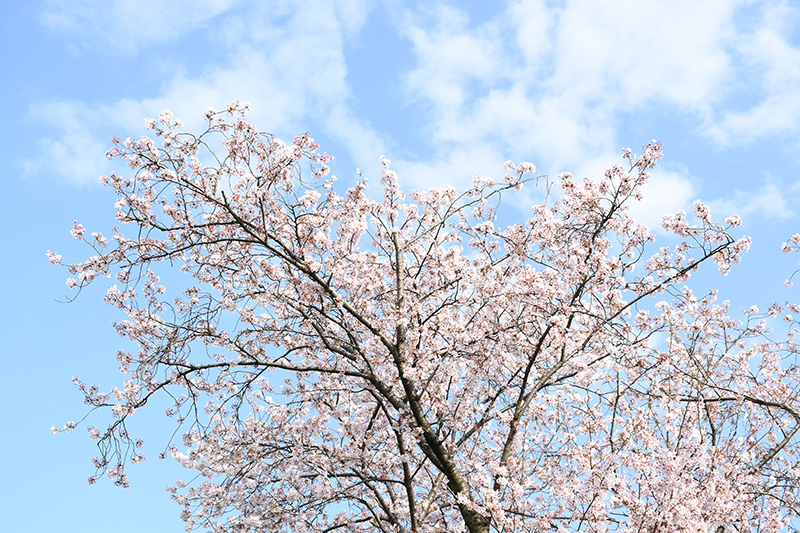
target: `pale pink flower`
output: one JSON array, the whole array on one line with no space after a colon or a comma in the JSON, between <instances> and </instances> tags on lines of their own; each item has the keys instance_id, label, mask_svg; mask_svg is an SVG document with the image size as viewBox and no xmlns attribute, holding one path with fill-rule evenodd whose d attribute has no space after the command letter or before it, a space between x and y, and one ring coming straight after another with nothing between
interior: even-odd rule
<instances>
[{"instance_id":1,"label":"pale pink flower","mask_svg":"<svg viewBox=\"0 0 800 533\"><path fill-rule=\"evenodd\" d=\"M46 253L46 254L51 264L56 264L61 262L62 256L55 253L50 250L49 249Z\"/></svg>"},{"instance_id":2,"label":"pale pink flower","mask_svg":"<svg viewBox=\"0 0 800 533\"><path fill-rule=\"evenodd\" d=\"M81 238L85 231L85 230L82 225L75 221L72 229L71 229L70 233L74 238L79 239Z\"/></svg>"},{"instance_id":3,"label":"pale pink flower","mask_svg":"<svg viewBox=\"0 0 800 533\"><path fill-rule=\"evenodd\" d=\"M164 110L159 113L159 121L164 124L169 125L173 120L173 115L171 111L167 110Z\"/></svg>"},{"instance_id":4,"label":"pale pink flower","mask_svg":"<svg viewBox=\"0 0 800 533\"><path fill-rule=\"evenodd\" d=\"M730 216L725 219L725 223L731 226L732 227L737 227L741 226L742 222L740 217L735 215L731 215L733 216Z\"/></svg>"},{"instance_id":5,"label":"pale pink flower","mask_svg":"<svg viewBox=\"0 0 800 533\"><path fill-rule=\"evenodd\" d=\"M90 409L103 408L111 422L105 432L88 426L88 436L102 444L94 478L106 473L116 485L127 486L126 465L144 460L140 441L125 428L137 409L165 401L166 415L180 427L168 450L194 480L170 489L188 529L341 531L414 530L409 493L417 500L417 531L455 533L476 517L496 530L567 531L581 523L595 531L710 531L724 522L777 533L800 502L800 470L796 436L780 448L793 425L800 396L794 341L796 321L800 306L771 304L766 315L724 302L702 277L701 291L692 291L693 272L715 264L726 274L750 246L750 238L733 235L738 216L715 222L706 206L696 201L691 224L683 212L663 218L670 235L659 241L625 213L663 153L656 141L594 179L561 174L556 185L542 178L541 201L520 221L504 201L525 183L537 184L532 163L507 164L505 183L477 177L467 192L448 187L404 193L388 159L382 156L379 192L368 191L365 178L341 191L326 174L328 160L306 132L288 145L243 120L247 105L232 101L224 113L207 112L207 131L194 135L168 131L177 124L170 112L161 113L153 137L117 143L110 154L126 160L130 176L109 177L127 238L116 228L110 241L75 224L72 234L92 249L89 260L68 266L71 286L85 287L113 272L118 283L102 293L118 314L114 327L131 349L117 354L124 384L106 391L74 379ZM800 245L800 234L786 244Z\"/></svg>"}]
</instances>

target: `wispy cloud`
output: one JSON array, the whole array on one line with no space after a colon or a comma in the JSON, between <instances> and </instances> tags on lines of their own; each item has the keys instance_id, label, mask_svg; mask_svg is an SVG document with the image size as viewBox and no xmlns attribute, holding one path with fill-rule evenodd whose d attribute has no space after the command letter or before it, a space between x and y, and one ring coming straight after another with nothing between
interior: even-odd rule
<instances>
[{"instance_id":1,"label":"wispy cloud","mask_svg":"<svg viewBox=\"0 0 800 533\"><path fill-rule=\"evenodd\" d=\"M757 189L745 191L737 190L730 196L709 202L712 210L718 218L723 218L732 214L740 215L746 222L748 217L757 217L772 221L785 221L797 215L796 211L793 206L800 200L800 191L797 187L791 188L784 188L773 182L765 181Z\"/></svg>"},{"instance_id":2,"label":"wispy cloud","mask_svg":"<svg viewBox=\"0 0 800 533\"><path fill-rule=\"evenodd\" d=\"M649 228L651 232L661 232L661 223L664 216L686 209L697 196L698 191L696 186L697 180L693 178L685 171L657 169L645 185L642 192L644 198L639 202L630 203L630 213L632 217Z\"/></svg>"},{"instance_id":3,"label":"wispy cloud","mask_svg":"<svg viewBox=\"0 0 800 533\"><path fill-rule=\"evenodd\" d=\"M39 122L58 126L60 133L57 138L44 138L39 141L40 150L37 157L23 161L22 166L26 175L55 177L73 184L82 185L93 182L97 184L100 176L109 172L110 168L104 155L109 146L110 137L104 140L99 132L105 127L104 121L109 118L104 112L90 111L85 104L70 102L49 101L36 103L28 110L32 119Z\"/></svg>"},{"instance_id":4,"label":"wispy cloud","mask_svg":"<svg viewBox=\"0 0 800 533\"><path fill-rule=\"evenodd\" d=\"M432 141L410 166L418 173L443 180L442 166L453 159L453 154L491 147L498 158L530 159L550 175L564 170L595 175L619 160L620 132L639 116L682 117L695 125L693 133L719 147L732 142L749 142L777 132L797 131L800 108L800 49L789 41L798 13L796 6L775 0L761 2L713 0L699 4L693 1L599 3L588 0L571 0L556 5L542 0L517 0L492 19L471 24L465 13L453 7L428 7L408 13L399 32L407 36L416 56L416 65L402 77L409 100L427 104L425 129ZM670 168L656 174L645 192L645 201L633 211L656 231L664 214L689 207L698 191L688 173ZM731 111L731 99L737 96L743 84L757 95L737 111Z\"/></svg>"},{"instance_id":5,"label":"wispy cloud","mask_svg":"<svg viewBox=\"0 0 800 533\"><path fill-rule=\"evenodd\" d=\"M615 153L620 115L648 107L669 105L677 109L703 113L729 74L726 45L731 37L732 1L710 1L699 6L687 0L663 4L624 2L607 4L578 0L554 8L539 0L522 0L511 4L503 15L470 28L465 15L452 7L432 9L424 15L409 14L402 31L409 37L417 57L417 65L403 77L410 98L428 102L432 120L428 127L438 142L469 144L491 136L511 150L543 154L555 167L574 163L576 158L590 158L612 149Z\"/></svg>"},{"instance_id":6,"label":"wispy cloud","mask_svg":"<svg viewBox=\"0 0 800 533\"><path fill-rule=\"evenodd\" d=\"M420 13L406 13L408 24L404 24L397 29L406 35L410 41L417 59L417 66L403 76L408 96L412 100L418 98L426 100L436 106L437 112L446 114L450 111L469 104L472 91L468 87L474 82L491 84L503 71L503 54L502 43L496 24L484 24L474 28L469 27L467 15L455 8L439 4L435 7L426 8ZM421 20L435 22L430 29Z\"/></svg>"},{"instance_id":7,"label":"wispy cloud","mask_svg":"<svg viewBox=\"0 0 800 533\"><path fill-rule=\"evenodd\" d=\"M773 1L761 6L758 16L758 24L739 40L737 47L737 59L740 64L734 86L744 93L755 93L743 96L746 105L718 111L720 118L710 125L709 132L718 143L728 145L740 145L748 143L768 135L791 133L796 137L800 124L800 53L796 37L800 28L800 15L795 4L779 1Z\"/></svg>"},{"instance_id":8,"label":"wispy cloud","mask_svg":"<svg viewBox=\"0 0 800 533\"><path fill-rule=\"evenodd\" d=\"M186 33L204 25L211 19L236 5L239 0L171 0L167 2L156 0L118 0L111 2L100 0L45 0L40 19L45 26L70 35L74 46L105 46L117 51L134 52L142 46L177 39Z\"/></svg>"},{"instance_id":9,"label":"wispy cloud","mask_svg":"<svg viewBox=\"0 0 800 533\"><path fill-rule=\"evenodd\" d=\"M371 159L376 161L384 142L365 119L354 114L349 106L350 91L346 81L346 66L343 52L344 40L365 18L356 16L363 2L353 0L331 3L322 1L304 3L302 8L268 10L259 4L249 11L228 16L218 28L218 40L229 49L229 61L224 64L209 64L198 72L188 73L182 69L166 80L154 96L91 105L82 101L38 101L31 106L30 117L52 131L42 140L47 153L59 152L62 158L73 161L97 160L98 154L85 158L98 147L100 156L108 146L109 131L124 135L142 131L142 119L167 108L184 121L188 130L197 130L203 126L202 114L210 106L222 107L232 100L253 102L252 122L284 136L293 136L313 126L339 137L355 152L368 148L376 152ZM74 163L75 168L53 166L52 171L73 182L84 182L96 179L98 166ZM24 164L31 172L45 167L40 161L29 161Z\"/></svg>"},{"instance_id":10,"label":"wispy cloud","mask_svg":"<svg viewBox=\"0 0 800 533\"><path fill-rule=\"evenodd\" d=\"M234 99L253 102L253 121L281 135L311 129L336 139L358 167L373 163L382 152L392 159L405 182L417 187L447 183L463 187L474 173L499 174L504 160L529 160L550 176L565 171L593 176L619 160L622 132L641 117L683 117L697 139L719 149L779 133L796 135L800 127L800 51L795 38L799 9L788 0L730 0L598 3L590 0L568 0L556 4L542 0L514 0L499 8L494 18L473 20L458 3L388 4L395 16L395 30L411 50L412 63L395 71L404 101L402 111L391 110L378 122L358 110L348 78L348 41L357 40L379 0L241 2L237 0L163 3L150 0L133 4L127 0L101 10L97 1L66 2L47 0L41 20L80 43L84 33L111 46L120 39L131 51L204 29L221 49L225 58L192 69L176 68L152 95L100 104L85 102L39 102L39 109L57 109L52 115L34 111L31 116L55 128L46 143L47 149L75 161L106 142L95 135L98 123L122 131L136 131L144 117L169 107L192 128L208 105L221 106ZM655 175L637 212L654 228L664 213L684 209L699 191L688 174L674 166ZM397 154L387 153L395 134L390 113L413 113L420 143ZM73 168L52 169L73 180L87 169ZM42 168L45 163L28 161L28 168Z\"/></svg>"}]
</instances>

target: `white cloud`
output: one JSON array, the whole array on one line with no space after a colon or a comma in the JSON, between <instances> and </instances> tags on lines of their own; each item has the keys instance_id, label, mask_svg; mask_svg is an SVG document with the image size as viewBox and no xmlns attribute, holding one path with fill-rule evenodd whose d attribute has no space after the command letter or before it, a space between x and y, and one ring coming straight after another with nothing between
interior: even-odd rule
<instances>
[{"instance_id":1,"label":"white cloud","mask_svg":"<svg viewBox=\"0 0 800 533\"><path fill-rule=\"evenodd\" d=\"M443 154L489 143L499 147L503 158L531 159L551 174L579 168L605 154L618 153L617 134L621 114L630 113L647 106L671 106L704 114L712 98L729 71L724 47L728 37L733 3L726 0L709 1L699 6L689 0L659 3L623 2L601 4L584 0L574 0L555 8L539 0L522 0L512 3L504 14L470 28L466 15L452 7L425 8L424 14L408 14L402 31L410 38L418 61L403 79L410 99L429 103L429 122L424 129L432 135L434 152ZM616 162L616 158L605 161L605 167Z\"/></svg>"},{"instance_id":2,"label":"white cloud","mask_svg":"<svg viewBox=\"0 0 800 533\"><path fill-rule=\"evenodd\" d=\"M355 37L367 21L368 16L377 1L378 0L336 0L335 3L338 16L338 20L342 27L345 38Z\"/></svg>"},{"instance_id":3,"label":"white cloud","mask_svg":"<svg viewBox=\"0 0 800 533\"><path fill-rule=\"evenodd\" d=\"M54 101L37 103L28 110L33 119L44 123L57 124L61 131L59 138L45 138L39 141L41 150L36 158L23 161L24 172L28 175L45 175L49 177L56 176L73 184L80 185L99 182L98 178L110 171L110 166L104 155L110 146L110 134L106 140L99 132L107 125L103 124L109 117L103 113L91 110L84 104Z\"/></svg>"},{"instance_id":4,"label":"white cloud","mask_svg":"<svg viewBox=\"0 0 800 533\"><path fill-rule=\"evenodd\" d=\"M645 224L651 232L656 233L662 231L661 222L665 215L673 214L679 211L688 211L691 207L692 202L697 196L697 191L695 185L698 182L685 172L670 170L656 169L642 190L643 199L639 202L631 202L629 214L640 223Z\"/></svg>"},{"instance_id":5,"label":"white cloud","mask_svg":"<svg viewBox=\"0 0 800 533\"><path fill-rule=\"evenodd\" d=\"M498 163L508 158L532 160L543 172L553 175L563 171L596 176L619 159L621 128L635 124L638 115L672 119L678 116L696 125L692 134L704 134L717 144L750 142L775 133L797 132L800 119L800 49L792 41L800 15L797 6L787 1L711 0L699 3L693 0L596 2L592 0L570 0L555 5L543 0L516 0L495 17L471 25L465 12L453 7L427 6L416 12L407 12L399 31L410 39L417 62L402 78L409 100L425 105L427 112L423 133L430 136L426 151L403 162L434 184L466 185L470 172L458 172L464 181L457 183L442 170L497 157ZM691 201L699 193L687 171L658 170L645 191L645 199L633 212L652 229L658 232L662 215L691 207ZM778 200L765 190L757 211ZM751 100L740 100L743 90ZM731 105L738 102L739 110L733 112ZM778 208L773 217L786 212Z\"/></svg>"},{"instance_id":6,"label":"white cloud","mask_svg":"<svg viewBox=\"0 0 800 533\"><path fill-rule=\"evenodd\" d=\"M235 98L253 103L253 122L284 137L309 128L337 138L365 173L382 152L395 161L402 178L415 186L451 184L462 188L474 173L497 174L506 159L533 161L543 173L555 175L562 171L595 176L619 160L621 127L646 114L689 117L717 143L745 142L776 132L797 131L800 108L800 51L791 41L797 7L781 0L707 0L667 0L603 2L571 0L556 4L542 0L514 0L490 19L471 23L465 11L451 5L428 4L415 8L394 4L397 33L405 37L416 59L411 68L397 74L406 99L404 113L422 109L418 133L426 141L418 153L393 153L391 122L380 131L354 108L347 78L346 42L356 38L376 0L241 2L237 0L163 3L147 0L135 14L128 0L100 10L96 1L67 2L47 0L43 20L53 28L98 39L126 41L133 49L213 25L214 38L227 56L227 64L208 64L190 72L176 68L157 91L147 97L89 106L79 102L43 103L57 110L51 118L35 112L37 119L62 129L50 138L48 150L83 155L107 143L94 135L98 125L109 125L117 132L139 131L142 118L168 107L195 130L207 105L222 106ZM670 211L687 207L695 191L686 172L658 172L644 195ZM741 91L752 87L757 94L734 111L728 106L731 92ZM657 229L661 206L637 209L641 217L653 215L647 225ZM750 28L739 11L754 6L758 26Z\"/></svg>"},{"instance_id":7,"label":"white cloud","mask_svg":"<svg viewBox=\"0 0 800 533\"><path fill-rule=\"evenodd\" d=\"M760 23L753 31L740 40L738 47L741 63L736 83L741 89L757 90L755 101L743 109L723 110L720 114L721 118L710 126L709 132L716 141L722 144L740 145L771 134L791 132L797 132L800 121L800 48L789 41L796 38L800 16L795 6L779 1L766 3L762 7Z\"/></svg>"},{"instance_id":8,"label":"white cloud","mask_svg":"<svg viewBox=\"0 0 800 533\"><path fill-rule=\"evenodd\" d=\"M647 2L627 1L600 3L587 0L573 0L552 15L559 21L554 33L555 43L550 59L553 63L553 74L545 82L548 92L566 92L580 108L590 106L595 102L601 107L609 106L615 111L627 111L636 106L653 103L702 108L724 79L727 71L726 43L730 35L731 19L736 2L716 0L699 3L688 0L678 0L667 2Z\"/></svg>"},{"instance_id":9,"label":"white cloud","mask_svg":"<svg viewBox=\"0 0 800 533\"><path fill-rule=\"evenodd\" d=\"M47 27L67 33L77 40L80 45L97 44L127 51L134 51L143 45L172 40L207 23L212 18L226 11L236 4L238 0L116 0L112 2L101 0L45 0L40 20Z\"/></svg>"},{"instance_id":10,"label":"white cloud","mask_svg":"<svg viewBox=\"0 0 800 533\"><path fill-rule=\"evenodd\" d=\"M426 189L432 187L439 187L446 184L458 188L470 183L475 174L492 177L499 181L504 174L502 154L492 146L486 144L469 147L455 149L433 160L423 161L413 159L393 158L393 168L397 171L402 186L407 189Z\"/></svg>"},{"instance_id":11,"label":"white cloud","mask_svg":"<svg viewBox=\"0 0 800 533\"><path fill-rule=\"evenodd\" d=\"M552 12L544 0L518 0L510 5L508 11L509 20L515 21L515 37L516 45L524 57L523 64L530 66L542 65L545 56L553 49L551 30L556 22ZM535 70L530 74L536 74Z\"/></svg>"},{"instance_id":12,"label":"white cloud","mask_svg":"<svg viewBox=\"0 0 800 533\"><path fill-rule=\"evenodd\" d=\"M785 189L772 182L768 181L755 190L749 191L736 190L732 196L708 202L713 213L716 218L721 219L731 215L737 215L741 217L747 222L747 217L757 217L775 221L785 221L797 215L792 205L797 203L799 190L795 189Z\"/></svg>"},{"instance_id":13,"label":"white cloud","mask_svg":"<svg viewBox=\"0 0 800 533\"><path fill-rule=\"evenodd\" d=\"M347 150L354 165L362 170L366 177L379 176L382 169L379 160L380 155L390 156L388 141L365 120L355 115L351 109L345 105L336 105L328 114L325 132L338 139L342 146ZM354 176L357 168L343 169L347 176Z\"/></svg>"},{"instance_id":14,"label":"white cloud","mask_svg":"<svg viewBox=\"0 0 800 533\"><path fill-rule=\"evenodd\" d=\"M221 108L233 100L250 101L253 110L249 119L262 129L289 138L310 128L330 132L363 158L365 149L375 150L370 160L377 160L384 143L366 120L353 114L349 107L350 90L346 82L346 68L343 52L344 33L357 30L357 24L364 24L364 18L353 15L363 3L359 0L346 0L335 4L321 1L304 3L303 8L269 11L266 5L254 6L252 11L226 17L220 28L220 41L231 48L229 62L224 65L208 65L200 71L188 74L180 69L162 85L159 92L151 97L123 100L90 106L84 102L37 102L31 109L31 118L50 127L55 133L44 140L48 153L58 152L60 158L73 162L62 168L53 167L52 171L74 182L97 179L96 169L82 168L98 158L92 151L100 147L99 158L106 151L111 132L124 137L142 132L142 118L155 116L163 109L169 109L184 122L188 131L199 131L204 123L202 115L209 106ZM29 161L24 163L30 172L43 168L44 163Z\"/></svg>"},{"instance_id":15,"label":"white cloud","mask_svg":"<svg viewBox=\"0 0 800 533\"><path fill-rule=\"evenodd\" d=\"M476 29L469 28L467 15L452 7L439 5L422 14L408 15L409 23L400 27L400 31L406 33L418 58L418 67L405 75L405 84L410 98L425 98L440 108L455 108L466 103L469 93L466 89L467 84L476 80L493 80L503 64L501 42L492 24L485 24ZM432 17L437 22L434 30L426 30L419 20L429 21Z\"/></svg>"}]
</instances>

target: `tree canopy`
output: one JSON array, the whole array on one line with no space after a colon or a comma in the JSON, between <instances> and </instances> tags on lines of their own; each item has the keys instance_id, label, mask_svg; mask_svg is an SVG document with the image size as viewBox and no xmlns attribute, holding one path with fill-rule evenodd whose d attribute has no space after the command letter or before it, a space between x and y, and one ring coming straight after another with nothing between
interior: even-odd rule
<instances>
[{"instance_id":1,"label":"tree canopy","mask_svg":"<svg viewBox=\"0 0 800 533\"><path fill-rule=\"evenodd\" d=\"M115 215L120 224L107 237L76 224L71 232L96 250L87 261L68 265L75 290L113 275L104 301L127 315L114 326L136 348L117 353L125 384L108 392L75 380L91 406L112 411L107 428L87 428L100 445L96 471L126 486L125 465L144 459L141 442L126 429L126 421L156 394L173 398L167 415L179 421L183 439L168 448L179 462L200 477L171 489L188 527L223 532L543 532L547 531L688 532L776 532L785 530L800 508L800 388L793 304L774 305L763 313L754 308L734 317L715 291L696 295L686 284L695 270L709 266L726 274L750 242L730 235L741 222L735 216L718 223L698 201L691 220L683 212L663 219L670 245L656 246L654 235L627 214L662 153L658 142L645 145L641 156L625 150L622 161L596 180L537 176L533 164L508 162L503 180L475 176L468 191L446 187L404 193L385 157L378 193L368 190L366 177L342 192L313 139L304 133L288 145L245 121L246 106L234 102L225 111L208 110L208 128L200 134L180 133L181 125L168 111L147 122L155 137L115 142L109 156L124 159L131 171L103 179L118 196ZM540 200L527 219L506 226L502 201L522 187L538 187ZM780 337L769 329L772 319L788 326Z\"/></svg>"}]
</instances>

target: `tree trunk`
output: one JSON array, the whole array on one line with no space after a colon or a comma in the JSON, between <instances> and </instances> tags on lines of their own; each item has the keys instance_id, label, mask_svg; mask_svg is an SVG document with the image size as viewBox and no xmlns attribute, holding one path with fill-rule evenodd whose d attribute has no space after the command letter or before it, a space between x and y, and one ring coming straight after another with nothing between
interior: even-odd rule
<instances>
[{"instance_id":1,"label":"tree trunk","mask_svg":"<svg viewBox=\"0 0 800 533\"><path fill-rule=\"evenodd\" d=\"M467 507L459 504L459 508L468 530L471 533L488 533L490 529L490 518L486 517Z\"/></svg>"}]
</instances>

